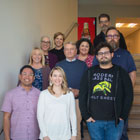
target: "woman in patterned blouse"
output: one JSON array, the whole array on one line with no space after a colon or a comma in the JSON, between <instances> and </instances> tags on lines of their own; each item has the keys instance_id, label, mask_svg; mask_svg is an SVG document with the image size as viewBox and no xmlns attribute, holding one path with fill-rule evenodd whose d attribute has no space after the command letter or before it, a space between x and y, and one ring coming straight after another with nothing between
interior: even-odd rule
<instances>
[{"instance_id":1,"label":"woman in patterned blouse","mask_svg":"<svg viewBox=\"0 0 140 140\"><path fill-rule=\"evenodd\" d=\"M77 58L78 59L85 62L89 68L90 67L92 66L93 58L94 60L94 55L90 55L92 54L92 44L89 39L83 38L82 39L77 41L76 44L78 52L76 53L78 53Z\"/></svg>"}]
</instances>

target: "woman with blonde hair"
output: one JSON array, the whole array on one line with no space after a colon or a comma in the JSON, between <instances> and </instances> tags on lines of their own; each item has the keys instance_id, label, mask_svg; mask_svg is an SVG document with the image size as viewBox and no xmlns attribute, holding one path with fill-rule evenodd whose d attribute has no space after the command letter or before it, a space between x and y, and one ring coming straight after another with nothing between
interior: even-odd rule
<instances>
[{"instance_id":1,"label":"woman with blonde hair","mask_svg":"<svg viewBox=\"0 0 140 140\"><path fill-rule=\"evenodd\" d=\"M76 140L77 130L76 110L75 109L75 101L73 93L68 89L68 87L65 74L62 68L58 67L54 67L50 73L49 80L50 80L50 84L47 90L42 91L39 98L37 110L37 117L40 129L40 139L43 140Z\"/></svg>"},{"instance_id":2,"label":"woman with blonde hair","mask_svg":"<svg viewBox=\"0 0 140 140\"><path fill-rule=\"evenodd\" d=\"M38 49L37 47L33 49L30 55L30 58L29 65L31 65L35 72L35 79L33 83L33 86L37 88L41 91L47 88L49 83L48 81L49 77L50 69L48 66L45 66L45 62L44 55L43 51L39 48Z\"/></svg>"}]
</instances>

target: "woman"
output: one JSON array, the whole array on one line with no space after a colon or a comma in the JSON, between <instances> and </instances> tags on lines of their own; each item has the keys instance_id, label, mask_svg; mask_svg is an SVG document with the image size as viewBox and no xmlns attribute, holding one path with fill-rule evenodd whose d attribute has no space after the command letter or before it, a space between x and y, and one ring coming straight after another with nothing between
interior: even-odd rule
<instances>
[{"instance_id":1,"label":"woman","mask_svg":"<svg viewBox=\"0 0 140 140\"><path fill-rule=\"evenodd\" d=\"M89 68L90 66L91 68L94 57L92 54L91 56L92 52L92 44L89 40L89 39L84 38L78 41L77 42L76 44L78 52L76 53L78 53L77 58L78 59L82 61L86 61L84 62L86 63Z\"/></svg>"},{"instance_id":2,"label":"woman","mask_svg":"<svg viewBox=\"0 0 140 140\"><path fill-rule=\"evenodd\" d=\"M54 67L50 73L49 80L50 78L50 85L47 90L42 91L39 98L37 112L37 117L40 129L40 139L43 140L76 140L77 126L76 118L75 101L73 93L70 91L69 90L67 85L66 78L65 74L62 68L58 67Z\"/></svg>"},{"instance_id":3,"label":"woman","mask_svg":"<svg viewBox=\"0 0 140 140\"><path fill-rule=\"evenodd\" d=\"M33 83L33 86L37 88L41 91L47 88L48 86L49 81L48 83L49 76L50 70L50 68L49 67L45 67L45 62L44 55L43 51L39 48L34 48L31 53L30 56L29 66L30 65L31 65L35 72L35 79Z\"/></svg>"},{"instance_id":4,"label":"woman","mask_svg":"<svg viewBox=\"0 0 140 140\"><path fill-rule=\"evenodd\" d=\"M65 57L63 49L64 49L63 45L65 38L63 33L59 32L58 32L54 34L54 41L55 49L54 47L51 51L50 49L50 52L56 55L58 59L58 61L60 61L64 59L65 59Z\"/></svg>"},{"instance_id":5,"label":"woman","mask_svg":"<svg viewBox=\"0 0 140 140\"><path fill-rule=\"evenodd\" d=\"M44 53L45 61L45 65L50 67L50 69L52 69L58 61L58 59L56 55L52 53L49 52L50 46L51 46L51 42L48 36L44 36L42 37L41 38L41 42L40 46Z\"/></svg>"}]
</instances>

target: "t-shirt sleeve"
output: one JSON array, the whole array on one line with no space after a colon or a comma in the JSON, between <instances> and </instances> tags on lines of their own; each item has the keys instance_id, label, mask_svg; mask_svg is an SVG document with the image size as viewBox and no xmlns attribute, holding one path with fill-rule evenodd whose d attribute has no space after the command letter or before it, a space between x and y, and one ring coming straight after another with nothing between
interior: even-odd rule
<instances>
[{"instance_id":1,"label":"t-shirt sleeve","mask_svg":"<svg viewBox=\"0 0 140 140\"><path fill-rule=\"evenodd\" d=\"M128 69L128 73L133 72L131 71L136 71L136 67L135 63L131 54L129 52L128 57L128 67L129 65Z\"/></svg>"},{"instance_id":2,"label":"t-shirt sleeve","mask_svg":"<svg viewBox=\"0 0 140 140\"><path fill-rule=\"evenodd\" d=\"M11 113L12 111L12 98L11 93L7 93L5 96L2 106L1 111Z\"/></svg>"}]
</instances>

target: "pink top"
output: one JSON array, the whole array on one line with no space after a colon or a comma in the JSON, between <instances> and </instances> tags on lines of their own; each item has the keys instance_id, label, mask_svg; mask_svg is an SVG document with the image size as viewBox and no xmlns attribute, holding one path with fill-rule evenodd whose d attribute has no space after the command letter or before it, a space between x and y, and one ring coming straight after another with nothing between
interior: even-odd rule
<instances>
[{"instance_id":1,"label":"pink top","mask_svg":"<svg viewBox=\"0 0 140 140\"><path fill-rule=\"evenodd\" d=\"M88 56L85 60L84 62L86 63L88 67L92 67L92 64L94 57L93 55L88 54ZM77 56L77 59L79 59L79 56Z\"/></svg>"},{"instance_id":2,"label":"pink top","mask_svg":"<svg viewBox=\"0 0 140 140\"><path fill-rule=\"evenodd\" d=\"M39 129L37 119L37 105L40 92L39 90L33 87L32 87L30 91L26 91L20 86L19 86L14 89L8 92L5 97L2 107L1 111L11 113L11 117L10 132L11 136L9 137L13 140L37 140L39 137Z\"/></svg>"}]
</instances>

